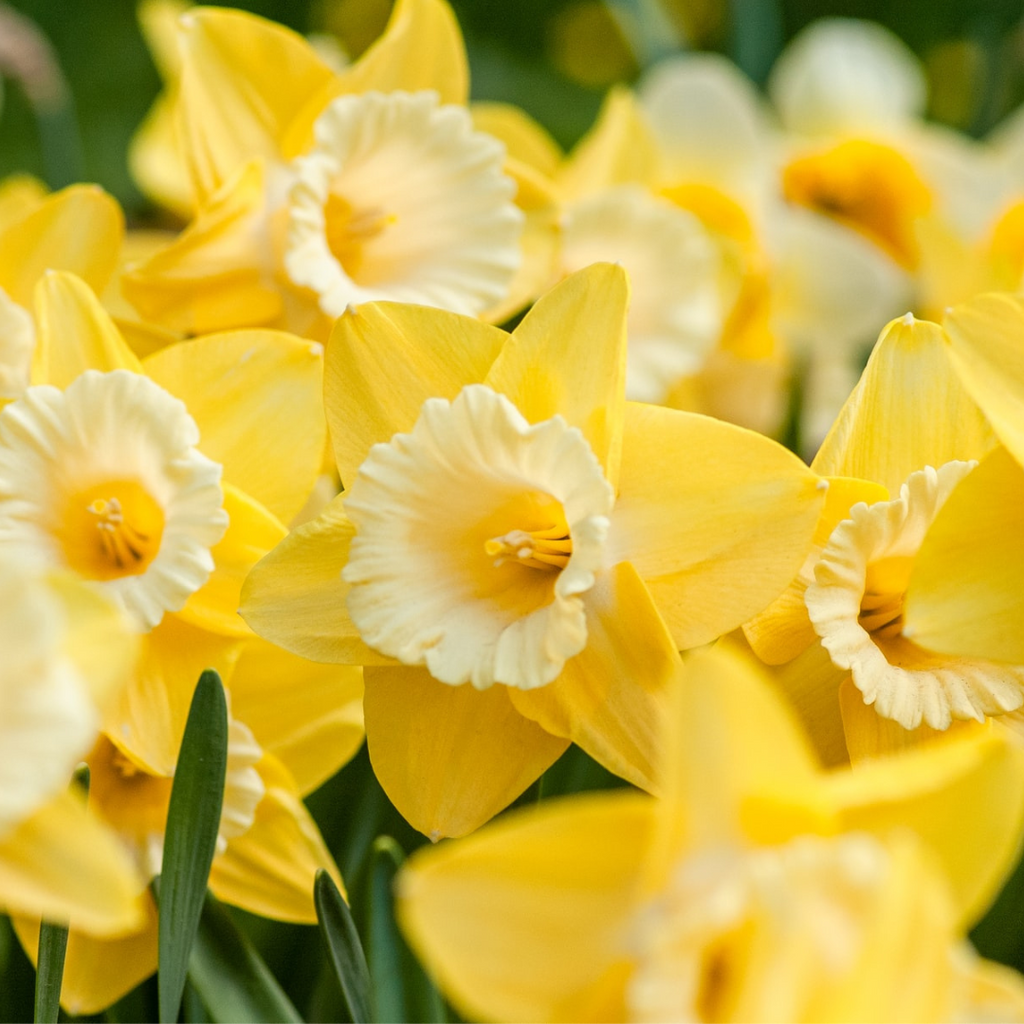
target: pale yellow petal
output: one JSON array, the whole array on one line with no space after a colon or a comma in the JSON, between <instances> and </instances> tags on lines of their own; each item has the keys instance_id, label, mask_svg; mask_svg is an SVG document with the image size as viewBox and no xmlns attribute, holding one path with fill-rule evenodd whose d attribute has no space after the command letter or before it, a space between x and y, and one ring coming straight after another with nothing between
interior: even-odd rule
<instances>
[{"instance_id":1,"label":"pale yellow petal","mask_svg":"<svg viewBox=\"0 0 1024 1024\"><path fill-rule=\"evenodd\" d=\"M255 566L242 588L240 614L257 634L295 654L317 661L351 665L388 664L393 662L365 645L349 616L346 604L349 586L340 575L347 562L354 527L344 514L341 496L334 500L320 516L292 532L268 555Z\"/></svg>"},{"instance_id":2,"label":"pale yellow petal","mask_svg":"<svg viewBox=\"0 0 1024 1024\"><path fill-rule=\"evenodd\" d=\"M680 648L690 648L714 639L761 611L794 578L810 549L812 535L825 499L825 485L793 454L761 435L704 416L627 402L620 487L609 540L614 560L631 560L648 587Z\"/></svg>"},{"instance_id":3,"label":"pale yellow petal","mask_svg":"<svg viewBox=\"0 0 1024 1024\"><path fill-rule=\"evenodd\" d=\"M410 824L434 840L469 834L507 806L563 753L569 741L552 735L516 711L504 686L495 685L481 692L469 685L452 686L436 681L425 669L404 667L366 669L364 706L368 748L375 774L394 805Z\"/></svg>"},{"instance_id":4,"label":"pale yellow petal","mask_svg":"<svg viewBox=\"0 0 1024 1024\"><path fill-rule=\"evenodd\" d=\"M225 481L241 489L286 523L302 508L319 475L326 432L321 403L322 373L321 346L279 331L240 331L201 338L167 347L144 361L145 372L165 389L183 400L200 430L200 446L204 454L223 465Z\"/></svg>"},{"instance_id":5,"label":"pale yellow petal","mask_svg":"<svg viewBox=\"0 0 1024 1024\"><path fill-rule=\"evenodd\" d=\"M599 262L572 275L538 300L510 337L483 382L510 399L530 423L538 423L557 414L581 430L605 470L605 475L614 487L621 453L626 345L626 314L629 298L628 278L620 266Z\"/></svg>"},{"instance_id":6,"label":"pale yellow petal","mask_svg":"<svg viewBox=\"0 0 1024 1024\"><path fill-rule=\"evenodd\" d=\"M807 586L813 581L813 568L835 526L849 515L850 508L860 500L868 504L889 499L889 491L879 484L868 481L830 476L824 506L815 529L812 548L799 572L786 589L761 613L744 625L744 632L755 653L769 665L779 665L789 661L817 642L817 635L808 617L804 597Z\"/></svg>"},{"instance_id":7,"label":"pale yellow petal","mask_svg":"<svg viewBox=\"0 0 1024 1024\"><path fill-rule=\"evenodd\" d=\"M657 792L661 787L662 771L660 761L667 701L667 687L679 668L679 659L674 644L637 573L629 563L621 563L600 576L586 600L587 644L583 652L570 660L555 683L533 690L509 690L512 703L521 713L541 724L548 732L571 740L611 771L648 791Z\"/></svg>"},{"instance_id":8,"label":"pale yellow petal","mask_svg":"<svg viewBox=\"0 0 1024 1024\"><path fill-rule=\"evenodd\" d=\"M904 634L921 647L943 653L1024 664L1024 594L1020 585L1024 575L1024 470L1002 446L981 462L954 490L929 529L916 556L904 600Z\"/></svg>"},{"instance_id":9,"label":"pale yellow petal","mask_svg":"<svg viewBox=\"0 0 1024 1024\"><path fill-rule=\"evenodd\" d=\"M37 914L54 921L71 920L75 926L96 935L119 935L138 927L143 916L139 897L144 885L119 842L95 817L89 815L78 796L68 791L42 807L0 840L0 906L9 914Z\"/></svg>"},{"instance_id":10,"label":"pale yellow petal","mask_svg":"<svg viewBox=\"0 0 1024 1024\"><path fill-rule=\"evenodd\" d=\"M592 794L547 805L509 817L472 837L415 854L398 880L398 919L414 948L468 1018L522 1021L617 1020L624 1018L623 992L630 958L631 919L640 906L639 869L652 833L654 802L635 793Z\"/></svg>"},{"instance_id":11,"label":"pale yellow petal","mask_svg":"<svg viewBox=\"0 0 1024 1024\"><path fill-rule=\"evenodd\" d=\"M565 199L578 200L612 186L628 183L653 185L659 161L655 141L632 93L624 88L613 88L607 95L594 126L573 150L556 177L559 190Z\"/></svg>"},{"instance_id":12,"label":"pale yellow petal","mask_svg":"<svg viewBox=\"0 0 1024 1024\"><path fill-rule=\"evenodd\" d=\"M116 266L124 230L124 218L116 201L96 185L75 185L48 196L31 213L0 231L0 285L15 302L26 307L31 306L35 284L46 270L64 270L76 274L95 290L102 290Z\"/></svg>"},{"instance_id":13,"label":"pale yellow petal","mask_svg":"<svg viewBox=\"0 0 1024 1024\"><path fill-rule=\"evenodd\" d=\"M326 351L324 398L331 438L342 482L349 486L373 443L389 441L396 432L410 431L428 397L454 398L466 384L481 382L509 335L471 318L425 307L383 302L366 304L348 311L338 319Z\"/></svg>"},{"instance_id":14,"label":"pale yellow petal","mask_svg":"<svg viewBox=\"0 0 1024 1024\"><path fill-rule=\"evenodd\" d=\"M357 667L318 664L299 657L254 636L244 646L233 676L231 689L233 714L250 728L261 747L278 758L290 771L301 795L308 794L333 774L357 752L364 739L362 702L363 694L362 670Z\"/></svg>"},{"instance_id":15,"label":"pale yellow petal","mask_svg":"<svg viewBox=\"0 0 1024 1024\"><path fill-rule=\"evenodd\" d=\"M118 368L141 372L139 360L131 350L91 289L79 278L67 272L47 272L40 280L35 290L35 305L37 316L37 345L33 356L32 383L46 383L63 389L88 368L107 372Z\"/></svg>"},{"instance_id":16,"label":"pale yellow petal","mask_svg":"<svg viewBox=\"0 0 1024 1024\"><path fill-rule=\"evenodd\" d=\"M103 727L118 748L153 774L167 776L173 773L194 689L202 672L209 668L217 670L227 686L239 650L240 640L214 634L186 623L174 615L166 615L160 624L143 637L139 662L128 685L108 712Z\"/></svg>"},{"instance_id":17,"label":"pale yellow petal","mask_svg":"<svg viewBox=\"0 0 1024 1024\"><path fill-rule=\"evenodd\" d=\"M979 459L994 446L994 438L984 416L961 382L950 361L945 335L937 325L908 316L893 321L884 329L859 382L840 413L813 462L812 469L822 475L855 477L878 482L895 494L909 475L929 464L936 468L950 461Z\"/></svg>"},{"instance_id":18,"label":"pale yellow petal","mask_svg":"<svg viewBox=\"0 0 1024 1024\"><path fill-rule=\"evenodd\" d=\"M265 757L257 767L267 789L256 809L254 822L244 834L229 840L226 850L213 861L210 877L210 888L219 899L254 913L274 919L309 924L317 922L312 890L316 872L322 869L341 887L341 878L315 823L299 797L292 779L273 757Z\"/></svg>"},{"instance_id":19,"label":"pale yellow petal","mask_svg":"<svg viewBox=\"0 0 1024 1024\"><path fill-rule=\"evenodd\" d=\"M66 1013L79 1015L98 1014L126 994L157 970L158 927L156 905L148 891L144 891L140 899L144 917L138 930L117 938L101 938L73 929L69 932L61 991L61 1004ZM34 964L38 951L39 921L17 917L12 922L26 953Z\"/></svg>"},{"instance_id":20,"label":"pale yellow petal","mask_svg":"<svg viewBox=\"0 0 1024 1024\"><path fill-rule=\"evenodd\" d=\"M282 312L282 299L269 273L270 256L266 222L263 165L258 161L250 161L201 207L194 221L170 244L130 267L123 275L121 285L124 295L144 319L166 329L190 335L272 323Z\"/></svg>"},{"instance_id":21,"label":"pale yellow petal","mask_svg":"<svg viewBox=\"0 0 1024 1024\"><path fill-rule=\"evenodd\" d=\"M524 163L546 177L553 176L562 157L558 144L542 126L519 108L511 104L499 102L474 102L470 108L475 127L480 130L496 137L504 143L509 156Z\"/></svg>"},{"instance_id":22,"label":"pale yellow petal","mask_svg":"<svg viewBox=\"0 0 1024 1024\"><path fill-rule=\"evenodd\" d=\"M824 784L828 800L840 815L845 829L861 829L884 835L894 829L912 829L936 852L952 885L961 921L968 926L976 921L998 890L1019 854L1021 826L1024 821L1024 749L998 725L971 726L893 757L883 757L831 775Z\"/></svg>"},{"instance_id":23,"label":"pale yellow petal","mask_svg":"<svg viewBox=\"0 0 1024 1024\"><path fill-rule=\"evenodd\" d=\"M243 164L257 156L272 161L279 158L281 144L292 120L311 96L321 92L335 76L308 42L289 28L243 11L199 7L181 17L180 45L182 61L179 100L179 122L194 180L202 196L209 196L230 179Z\"/></svg>"},{"instance_id":24,"label":"pale yellow petal","mask_svg":"<svg viewBox=\"0 0 1024 1024\"><path fill-rule=\"evenodd\" d=\"M203 629L226 636L248 638L252 634L238 613L243 582L254 565L280 542L287 534L285 527L260 504L227 482L223 482L224 508L230 518L228 528L222 539L210 550L214 560L214 569L206 583L194 592L177 615L181 620Z\"/></svg>"}]
</instances>

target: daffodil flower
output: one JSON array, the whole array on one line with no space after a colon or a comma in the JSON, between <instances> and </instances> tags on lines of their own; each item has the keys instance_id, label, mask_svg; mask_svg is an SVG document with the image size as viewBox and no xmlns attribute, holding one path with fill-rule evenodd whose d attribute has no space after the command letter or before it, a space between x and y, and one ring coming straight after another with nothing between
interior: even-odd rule
<instances>
[{"instance_id":1,"label":"daffodil flower","mask_svg":"<svg viewBox=\"0 0 1024 1024\"><path fill-rule=\"evenodd\" d=\"M541 176L507 161L501 143L476 129L466 105L468 68L456 21L443 0L407 0L397 5L384 35L357 63L337 74L309 43L282 27L247 13L196 7L180 17L180 66L171 71L179 138L199 199L195 218L178 239L134 268L124 278L125 293L144 317L170 329L194 332L258 325L284 326L312 337L326 337L329 323L350 304L381 299L415 302L494 320L515 311L534 295L547 275L555 238L553 199Z\"/></svg>"},{"instance_id":2,"label":"daffodil flower","mask_svg":"<svg viewBox=\"0 0 1024 1024\"><path fill-rule=\"evenodd\" d=\"M791 1021L1007 1018L1024 1010L1024 981L1013 971L981 960L963 937L1013 864L1022 824L1020 799L1024 791L1024 751L1003 732L988 728L858 768L823 773L798 725L768 679L726 647L687 656L673 688L663 799L619 792L569 798L515 813L471 837L415 853L398 879L399 918L414 948L464 1015L490 1020ZM972 841L979 833L988 837L983 851Z\"/></svg>"},{"instance_id":3,"label":"daffodil flower","mask_svg":"<svg viewBox=\"0 0 1024 1024\"><path fill-rule=\"evenodd\" d=\"M958 366L947 330L908 315L887 325L863 374L811 467L833 481L811 555L787 592L744 628L755 651L770 664L781 665L783 683L807 720L826 759L835 762L918 741L955 723L1013 712L1024 703L1024 666L1000 663L998 651L955 657L935 632L922 630L907 614L918 563L946 503L973 479L974 466L996 448L995 415L985 416ZM943 564L950 586L966 585L978 572L953 561Z\"/></svg>"},{"instance_id":4,"label":"daffodil flower","mask_svg":"<svg viewBox=\"0 0 1024 1024\"><path fill-rule=\"evenodd\" d=\"M643 786L653 786L664 681L677 649L707 643L768 602L803 559L824 496L822 482L775 442L716 420L623 401L627 278L616 266L596 265L571 277L539 301L511 335L455 314L396 304L366 304L340 318L328 347L325 395L332 441L345 491L318 519L299 528L255 568L245 587L242 613L257 633L307 658L366 666L365 716L371 760L385 790L409 821L431 837L468 833L506 805L575 741L614 771Z\"/></svg>"},{"instance_id":5,"label":"daffodil flower","mask_svg":"<svg viewBox=\"0 0 1024 1024\"><path fill-rule=\"evenodd\" d=\"M72 772L97 737L103 711L126 683L138 648L127 617L94 587L83 584L67 573L39 573L30 561L7 552L0 557L0 640L4 653L0 670L0 907L7 914L41 914L52 920L74 919L78 927L92 935L115 936L136 928L142 913L139 898L144 882L107 828L86 811L80 799L68 791Z\"/></svg>"},{"instance_id":6,"label":"daffodil flower","mask_svg":"<svg viewBox=\"0 0 1024 1024\"><path fill-rule=\"evenodd\" d=\"M254 562L286 535L285 522L300 509L319 472L325 432L318 397L321 375L319 346L274 332L240 332L179 343L139 361L86 285L71 274L46 274L36 289L36 318L39 329L32 370L33 385L0 413L0 548L16 549L44 565L65 568L95 582L129 612L143 637L141 657L129 684L108 712L105 727L113 742L141 767L164 776L173 769L193 687L203 669L213 665L228 678L243 641L252 635L235 613L242 578Z\"/></svg>"}]
</instances>

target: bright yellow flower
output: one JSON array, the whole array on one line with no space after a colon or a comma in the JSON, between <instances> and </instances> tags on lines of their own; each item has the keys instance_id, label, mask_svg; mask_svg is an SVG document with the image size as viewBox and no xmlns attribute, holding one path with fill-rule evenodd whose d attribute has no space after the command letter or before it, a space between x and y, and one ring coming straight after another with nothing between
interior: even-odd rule
<instances>
[{"instance_id":1,"label":"bright yellow flower","mask_svg":"<svg viewBox=\"0 0 1024 1024\"><path fill-rule=\"evenodd\" d=\"M320 347L276 332L243 332L199 339L167 347L140 363L86 285L69 274L50 273L38 285L35 308L39 331L32 372L34 386L3 411L0 483L0 539L47 565L67 568L97 583L126 607L144 635L140 661L128 686L107 714L106 729L115 743L143 768L165 775L173 768L193 688L202 670L213 665L228 678L243 641L252 635L235 613L243 575L287 532L282 524L300 509L319 472L325 431L318 397L321 375Z\"/></svg>"},{"instance_id":2,"label":"bright yellow flower","mask_svg":"<svg viewBox=\"0 0 1024 1024\"><path fill-rule=\"evenodd\" d=\"M102 714L128 679L137 649L129 622L111 601L66 573L41 575L15 552L0 556L0 644L4 652L0 669L0 905L6 913L37 913L57 921L73 917L79 927L92 934L117 935L138 926L141 910L138 897L144 883L106 829L67 791L72 772L96 738Z\"/></svg>"},{"instance_id":3,"label":"bright yellow flower","mask_svg":"<svg viewBox=\"0 0 1024 1024\"><path fill-rule=\"evenodd\" d=\"M182 148L199 196L195 219L179 238L125 276L125 293L146 318L171 329L193 332L265 324L326 338L329 322L350 304L381 299L409 301L491 318L508 315L531 297L548 271L553 234L550 196L540 176L506 163L504 147L475 128L466 106L467 66L457 23L443 0L406 0L397 5L385 34L357 63L336 74L307 42L283 27L242 12L196 7L180 17L180 60L173 97ZM535 210L524 238L524 210Z\"/></svg>"},{"instance_id":4,"label":"bright yellow flower","mask_svg":"<svg viewBox=\"0 0 1024 1024\"><path fill-rule=\"evenodd\" d=\"M246 586L242 613L258 633L307 658L367 666L365 709L370 754L377 774L395 804L416 827L432 836L468 833L507 804L575 741L610 769L643 786L653 786L663 682L676 648L705 644L769 601L803 557L824 496L820 481L792 455L763 437L706 418L623 401L627 281L621 269L599 264L572 276L537 303L511 336L466 317L399 304L368 304L340 318L329 345L325 395L333 445L345 491L319 518L297 529L253 571Z\"/></svg>"},{"instance_id":5,"label":"bright yellow flower","mask_svg":"<svg viewBox=\"0 0 1024 1024\"><path fill-rule=\"evenodd\" d=\"M885 328L861 379L814 461L811 469L833 479L828 502L817 530L814 549L790 589L745 628L754 650L769 664L782 665L781 676L827 759L837 761L920 740L952 723L1015 711L1024 703L1024 668L995 661L1003 655L974 649L972 657L956 656L935 630L925 631L907 615L920 554L928 548L930 532L946 504L975 478L973 467L996 448L995 416L986 417L966 383L947 330L908 315ZM947 581L956 588L980 577L977 570L951 560L945 568Z\"/></svg>"},{"instance_id":6,"label":"bright yellow flower","mask_svg":"<svg viewBox=\"0 0 1024 1024\"><path fill-rule=\"evenodd\" d=\"M1014 972L980 960L962 935L993 895L1016 854L1022 823L1019 799L1024 790L1024 752L1003 733L986 729L856 769L823 773L773 686L736 655L722 648L689 656L675 685L662 801L634 793L593 794L519 812L467 839L417 852L399 878L399 916L410 941L465 1015L500 1020L794 1020L972 1020L984 1012L1018 1016L1024 1007L1024 981ZM981 833L991 840L981 851L973 839Z\"/></svg>"}]
</instances>

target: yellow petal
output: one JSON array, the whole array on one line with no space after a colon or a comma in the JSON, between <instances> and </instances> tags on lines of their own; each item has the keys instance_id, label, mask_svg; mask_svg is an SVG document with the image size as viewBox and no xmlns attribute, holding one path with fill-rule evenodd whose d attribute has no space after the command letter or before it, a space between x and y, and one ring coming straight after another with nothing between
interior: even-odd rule
<instances>
[{"instance_id":1,"label":"yellow petal","mask_svg":"<svg viewBox=\"0 0 1024 1024\"><path fill-rule=\"evenodd\" d=\"M646 583L678 646L684 650L715 639L760 612L794 578L810 548L812 535L825 499L825 486L796 456L762 435L703 416L627 402L621 481L609 539L613 560L630 560Z\"/></svg>"},{"instance_id":2,"label":"yellow petal","mask_svg":"<svg viewBox=\"0 0 1024 1024\"><path fill-rule=\"evenodd\" d=\"M271 21L243 11L199 7L182 16L180 42L182 62L179 101L179 121L195 183L202 196L209 196L230 179L243 164L257 156L271 161L279 158L281 142L291 122L312 95L319 93L335 77L310 44L297 33Z\"/></svg>"},{"instance_id":3,"label":"yellow petal","mask_svg":"<svg viewBox=\"0 0 1024 1024\"><path fill-rule=\"evenodd\" d=\"M354 64L326 83L319 91L306 93L306 103L298 107L282 146L286 157L291 158L308 149L312 140L312 128L316 119L332 99L340 95L377 91L383 92L431 90L437 92L443 103L465 104L469 90L469 68L458 23L450 7L442 0L400 0L394 6L389 22L381 36Z\"/></svg>"},{"instance_id":4,"label":"yellow petal","mask_svg":"<svg viewBox=\"0 0 1024 1024\"><path fill-rule=\"evenodd\" d=\"M239 331L175 344L149 357L144 364L145 372L168 391L182 399L199 427L203 454L224 465L224 480L239 487L284 522L288 522L304 504L319 475L326 432L321 403L322 373L321 346L278 331Z\"/></svg>"},{"instance_id":5,"label":"yellow petal","mask_svg":"<svg viewBox=\"0 0 1024 1024\"><path fill-rule=\"evenodd\" d=\"M37 345L33 356L32 379L34 383L47 383L63 389L88 368L107 372L118 368L141 372L139 360L131 350L91 289L78 277L66 272L47 272L40 280L35 290L37 318Z\"/></svg>"},{"instance_id":6,"label":"yellow petal","mask_svg":"<svg viewBox=\"0 0 1024 1024\"><path fill-rule=\"evenodd\" d=\"M366 647L348 614L346 603L349 585L342 580L341 573L348 560L349 548L355 529L343 512L343 497L337 497L318 517L295 530L254 567L242 588L240 614L256 633L299 656L322 662L351 665L392 664L391 660Z\"/></svg>"},{"instance_id":7,"label":"yellow petal","mask_svg":"<svg viewBox=\"0 0 1024 1024\"><path fill-rule=\"evenodd\" d=\"M364 739L362 702L363 694L362 670L357 667L318 664L296 656L254 636L245 644L233 675L231 689L233 714L250 728L260 746L283 763L294 778L300 795L308 794L331 776L357 752ZM301 692L301 700L294 699L297 692Z\"/></svg>"},{"instance_id":8,"label":"yellow petal","mask_svg":"<svg viewBox=\"0 0 1024 1024\"><path fill-rule=\"evenodd\" d=\"M48 196L33 212L0 232L0 285L14 302L30 308L36 283L46 270L65 270L77 275L96 291L101 291L116 267L124 228L123 216L116 200L95 185L75 185Z\"/></svg>"},{"instance_id":9,"label":"yellow petal","mask_svg":"<svg viewBox=\"0 0 1024 1024\"><path fill-rule=\"evenodd\" d=\"M856 388L848 399L813 462L812 469L822 475L854 477L879 482L895 494L910 474L928 465L936 468L949 461L979 459L994 446L994 438L984 416L964 387L951 364L943 329L927 321L916 320L908 314L885 327Z\"/></svg>"},{"instance_id":10,"label":"yellow petal","mask_svg":"<svg viewBox=\"0 0 1024 1024\"><path fill-rule=\"evenodd\" d=\"M200 210L195 219L174 241L127 270L120 281L124 295L144 318L170 330L192 335L274 322L281 312L283 300L266 273L267 247L263 167L259 161L248 161Z\"/></svg>"},{"instance_id":11,"label":"yellow petal","mask_svg":"<svg viewBox=\"0 0 1024 1024\"><path fill-rule=\"evenodd\" d=\"M623 990L630 951L630 926L639 906L638 874L652 832L654 802L634 793L591 794L548 804L508 817L470 838L414 853L398 880L398 917L413 947L468 1018L521 1021L624 1020Z\"/></svg>"},{"instance_id":12,"label":"yellow petal","mask_svg":"<svg viewBox=\"0 0 1024 1024\"><path fill-rule=\"evenodd\" d=\"M257 768L267 788L257 807L253 825L241 836L229 840L226 850L213 861L210 877L210 888L219 899L257 914L279 920L313 924L317 919L313 899L313 885L317 870L326 870L338 886L342 885L340 876L315 823L303 804L288 773L271 757L264 757Z\"/></svg>"},{"instance_id":13,"label":"yellow petal","mask_svg":"<svg viewBox=\"0 0 1024 1024\"><path fill-rule=\"evenodd\" d=\"M67 792L42 807L0 840L0 905L6 913L40 915L52 921L71 920L75 926L96 935L118 935L139 927L142 913L138 897L144 885L119 842L99 821L88 813L77 795Z\"/></svg>"},{"instance_id":14,"label":"yellow petal","mask_svg":"<svg viewBox=\"0 0 1024 1024\"><path fill-rule=\"evenodd\" d=\"M760 843L777 842L817 824L824 812L815 790L817 765L814 753L793 712L754 661L725 644L688 654L672 693L667 732L663 790L657 848L651 864L649 884L660 885L683 849L746 837Z\"/></svg>"},{"instance_id":15,"label":"yellow petal","mask_svg":"<svg viewBox=\"0 0 1024 1024\"><path fill-rule=\"evenodd\" d=\"M572 740L612 772L649 791L658 791L668 684L679 668L679 659L674 644L637 573L629 563L621 563L599 577L586 599L587 644L583 652L570 660L556 681L540 689L508 691L515 708L551 733Z\"/></svg>"},{"instance_id":16,"label":"yellow petal","mask_svg":"<svg viewBox=\"0 0 1024 1024\"><path fill-rule=\"evenodd\" d=\"M287 535L285 527L261 505L230 484L223 482L224 507L229 517L229 526L223 537L211 550L214 561L214 569L206 583L190 596L187 602L177 615L181 620L202 629L226 636L248 638L252 634L238 613L243 583L251 568Z\"/></svg>"},{"instance_id":17,"label":"yellow petal","mask_svg":"<svg viewBox=\"0 0 1024 1024\"><path fill-rule=\"evenodd\" d=\"M366 304L346 312L335 324L326 352L324 398L331 438L342 482L349 486L373 443L389 441L395 433L412 429L425 399L432 397L453 399L465 385L481 382L508 337L504 332L467 317L427 307L383 302Z\"/></svg>"},{"instance_id":18,"label":"yellow petal","mask_svg":"<svg viewBox=\"0 0 1024 1024\"><path fill-rule=\"evenodd\" d=\"M139 930L118 938L98 938L73 928L69 933L61 991L61 1005L67 1013L77 1015L98 1014L154 973L157 968L158 923L155 904L149 892L144 890L140 900L144 916ZM38 950L39 921L20 917L12 921L27 955L35 964Z\"/></svg>"},{"instance_id":19,"label":"yellow petal","mask_svg":"<svg viewBox=\"0 0 1024 1024\"><path fill-rule=\"evenodd\" d=\"M997 724L966 728L893 757L883 757L834 774L823 783L827 798L839 815L844 829L862 829L882 836L894 829L912 829L936 852L952 885L961 921L969 926L980 916L1000 887L1019 854L1021 827L1024 822L1024 749Z\"/></svg>"},{"instance_id":20,"label":"yellow petal","mask_svg":"<svg viewBox=\"0 0 1024 1024\"><path fill-rule=\"evenodd\" d=\"M480 692L470 685L452 686L436 681L425 669L403 667L366 669L364 706L368 748L375 774L394 805L410 824L434 840L469 834L507 806L563 753L569 741L551 735L515 710L506 687L498 684Z\"/></svg>"},{"instance_id":21,"label":"yellow petal","mask_svg":"<svg viewBox=\"0 0 1024 1024\"><path fill-rule=\"evenodd\" d=\"M948 312L943 323L949 339L952 361L965 387L987 416L999 438L1020 462L1024 462L1024 353L1020 341L1024 327L1024 306L1017 297L1006 293L980 296Z\"/></svg>"},{"instance_id":22,"label":"yellow petal","mask_svg":"<svg viewBox=\"0 0 1024 1024\"><path fill-rule=\"evenodd\" d=\"M8 227L22 219L40 206L49 193L47 188L41 181L29 174L13 174L0 181L0 232L5 231Z\"/></svg>"},{"instance_id":23,"label":"yellow petal","mask_svg":"<svg viewBox=\"0 0 1024 1024\"><path fill-rule=\"evenodd\" d=\"M509 156L524 163L544 176L552 177L561 160L561 152L556 142L544 128L516 106L499 102L474 102L470 108L476 129L496 137L504 143Z\"/></svg>"},{"instance_id":24,"label":"yellow petal","mask_svg":"<svg viewBox=\"0 0 1024 1024\"><path fill-rule=\"evenodd\" d=\"M200 675L207 668L217 669L227 686L241 641L217 635L190 625L173 615L166 615L161 623L143 637L140 659L132 678L105 718L104 729L117 747L152 774L166 776L173 774L193 692Z\"/></svg>"},{"instance_id":25,"label":"yellow petal","mask_svg":"<svg viewBox=\"0 0 1024 1024\"><path fill-rule=\"evenodd\" d=\"M889 499L889 490L874 482L830 476L824 506L815 529L812 548L800 571L784 592L762 612L743 626L747 640L760 659L773 666L790 661L817 641L817 636L807 614L804 596L807 587L813 579L813 568L836 525L849 516L850 508L859 501L871 504Z\"/></svg>"},{"instance_id":26,"label":"yellow petal","mask_svg":"<svg viewBox=\"0 0 1024 1024\"><path fill-rule=\"evenodd\" d=\"M582 431L614 487L621 451L626 345L626 311L629 299L628 279L620 266L600 263L577 272L540 298L515 330L488 373L483 383L509 398L530 423L538 423L557 414Z\"/></svg>"},{"instance_id":27,"label":"yellow petal","mask_svg":"<svg viewBox=\"0 0 1024 1024\"><path fill-rule=\"evenodd\" d=\"M559 189L564 198L576 200L613 186L628 183L652 184L657 167L657 152L654 140L632 94L626 88L613 88L607 95L595 125L573 150L557 178Z\"/></svg>"},{"instance_id":28,"label":"yellow petal","mask_svg":"<svg viewBox=\"0 0 1024 1024\"><path fill-rule=\"evenodd\" d=\"M932 524L916 556L904 600L904 634L921 646L937 652L1024 664L1024 632L1021 628L1024 600L1020 584L1024 570L1024 472L1006 450L1000 447L985 459L956 487Z\"/></svg>"},{"instance_id":29,"label":"yellow petal","mask_svg":"<svg viewBox=\"0 0 1024 1024\"><path fill-rule=\"evenodd\" d=\"M136 131L129 145L128 162L132 178L148 198L170 211L183 221L189 221L195 213L195 198L192 182L179 140L175 115L176 98L173 94L159 96Z\"/></svg>"},{"instance_id":30,"label":"yellow petal","mask_svg":"<svg viewBox=\"0 0 1024 1024\"><path fill-rule=\"evenodd\" d=\"M850 675L849 670L837 669L828 653L815 637L814 642L790 662L777 668L770 674L797 714L821 761L826 766L849 764L846 734L840 704L840 686ZM877 713L871 708L871 713L877 718ZM864 698L857 692L862 704Z\"/></svg>"}]
</instances>

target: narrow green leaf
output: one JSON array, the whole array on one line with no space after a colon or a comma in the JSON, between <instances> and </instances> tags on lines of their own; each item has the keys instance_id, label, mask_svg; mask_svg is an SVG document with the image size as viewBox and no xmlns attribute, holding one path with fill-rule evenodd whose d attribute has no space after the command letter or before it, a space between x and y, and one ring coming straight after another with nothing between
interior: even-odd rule
<instances>
[{"instance_id":1,"label":"narrow green leaf","mask_svg":"<svg viewBox=\"0 0 1024 1024\"><path fill-rule=\"evenodd\" d=\"M226 771L228 728L226 700L218 673L209 670L202 673L193 696L172 786L165 836L162 872L159 887L159 1013L161 1024L174 1024L178 1018L191 950L197 932L219 828Z\"/></svg>"},{"instance_id":2,"label":"narrow green leaf","mask_svg":"<svg viewBox=\"0 0 1024 1024\"><path fill-rule=\"evenodd\" d=\"M211 894L207 895L198 932L189 963L189 980L215 1024L234 1021L261 1022L302 1022L301 1017L251 942L237 926L228 912Z\"/></svg>"},{"instance_id":3,"label":"narrow green leaf","mask_svg":"<svg viewBox=\"0 0 1024 1024\"><path fill-rule=\"evenodd\" d=\"M38 1024L56 1024L59 1015L61 990L68 933L67 926L44 921L40 927L35 992L34 1021Z\"/></svg>"},{"instance_id":4,"label":"narrow green leaf","mask_svg":"<svg viewBox=\"0 0 1024 1024\"><path fill-rule=\"evenodd\" d=\"M365 955L349 908L331 877L321 869L317 873L314 888L314 897L320 929L341 988L351 1024L367 1024L370 1020L370 979Z\"/></svg>"},{"instance_id":5,"label":"narrow green leaf","mask_svg":"<svg viewBox=\"0 0 1024 1024\"><path fill-rule=\"evenodd\" d=\"M405 857L402 849L390 836L380 836L374 842L368 881L367 918L367 955L371 981L370 998L374 1022L443 1022L448 1020L444 1002L437 989L408 948L397 926L394 909L394 878Z\"/></svg>"}]
</instances>

